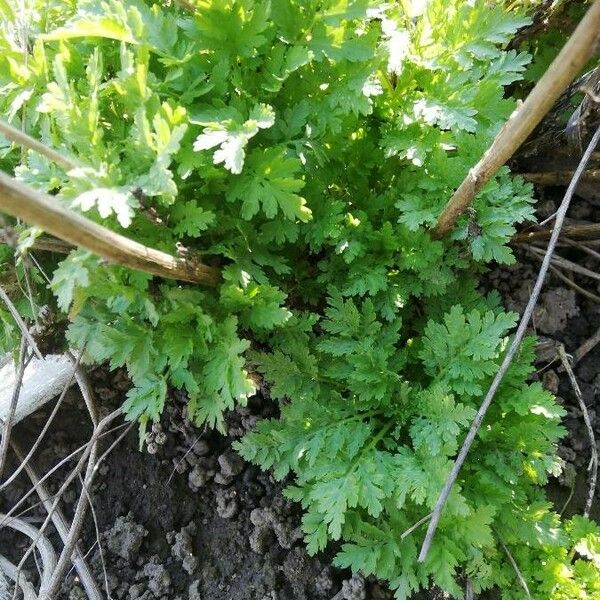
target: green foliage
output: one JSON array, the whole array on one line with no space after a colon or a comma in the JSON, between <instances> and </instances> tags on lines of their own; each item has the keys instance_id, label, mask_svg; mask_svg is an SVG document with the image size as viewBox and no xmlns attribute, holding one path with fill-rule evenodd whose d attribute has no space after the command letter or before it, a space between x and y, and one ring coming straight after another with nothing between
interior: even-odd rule
<instances>
[{"instance_id":1,"label":"green foliage","mask_svg":"<svg viewBox=\"0 0 600 600\"><path fill-rule=\"evenodd\" d=\"M499 364L516 316L502 311L496 298L480 296L473 276L489 261L513 262L508 242L516 224L533 218L531 187L504 169L486 186L448 240L433 241L427 232L449 197L516 105L502 88L522 78L530 56L501 49L528 19L487 0L383 3L375 0L196 0L197 11L148 0L55 0L21 12L0 1L0 104L6 119L74 160L80 166L66 173L42 157L0 140L0 165L27 184L53 194L57 201L142 243L221 267L224 278L217 290L157 279L106 263L82 250L43 259L57 308L69 316L68 342L85 350L85 360L126 368L133 384L125 403L127 417L144 425L159 418L171 388L184 390L192 420L225 430L224 412L246 402L262 376L281 407L281 418L264 421L237 446L243 456L291 482L286 493L304 506L303 527L310 552L322 550L331 539L342 541L335 563L389 580L398 600L433 582L459 597L461 578L468 573L477 591L499 586L507 599L523 595L500 540L509 547L536 598L585 598L597 593L599 530L583 518L561 523L539 488L561 468L555 452L563 412L539 385L526 383L532 361L532 341L527 342L501 388L450 499L427 563L416 563L421 530L401 535L431 510L481 398ZM20 239L16 254L0 249L0 267L8 279L22 278L24 254L39 231L11 222ZM19 341L9 316L0 310L0 349L14 348ZM39 266L28 266L37 301L49 301ZM35 312L20 299L18 306L27 317Z\"/></svg>"}]
</instances>

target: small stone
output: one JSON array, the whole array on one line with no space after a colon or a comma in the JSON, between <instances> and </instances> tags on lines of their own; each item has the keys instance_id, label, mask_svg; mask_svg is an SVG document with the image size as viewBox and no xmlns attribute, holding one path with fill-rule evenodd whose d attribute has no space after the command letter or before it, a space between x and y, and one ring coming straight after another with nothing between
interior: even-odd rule
<instances>
[{"instance_id":1,"label":"small stone","mask_svg":"<svg viewBox=\"0 0 600 600\"><path fill-rule=\"evenodd\" d=\"M222 473L220 472L215 474L214 481L218 484L224 486L229 486L233 481L235 479L231 476L226 476Z\"/></svg>"},{"instance_id":2,"label":"small stone","mask_svg":"<svg viewBox=\"0 0 600 600\"><path fill-rule=\"evenodd\" d=\"M204 440L197 440L192 447L192 452L197 456L203 456L207 455L210 451L210 447L208 443Z\"/></svg>"},{"instance_id":3,"label":"small stone","mask_svg":"<svg viewBox=\"0 0 600 600\"><path fill-rule=\"evenodd\" d=\"M559 378L554 370L548 370L543 373L542 380L543 387L555 395L558 393L559 382L560 382Z\"/></svg>"},{"instance_id":4,"label":"small stone","mask_svg":"<svg viewBox=\"0 0 600 600\"><path fill-rule=\"evenodd\" d=\"M245 462L238 454L231 450L228 450L218 457L218 462L221 469L221 473L226 477L234 477L238 475L244 470Z\"/></svg>"},{"instance_id":5,"label":"small stone","mask_svg":"<svg viewBox=\"0 0 600 600\"><path fill-rule=\"evenodd\" d=\"M192 491L197 491L205 485L209 481L209 477L208 470L200 465L196 465L190 472L188 476L188 484Z\"/></svg>"},{"instance_id":6,"label":"small stone","mask_svg":"<svg viewBox=\"0 0 600 600\"><path fill-rule=\"evenodd\" d=\"M125 517L118 517L113 526L106 534L107 544L108 549L113 553L130 562L136 557L144 538L147 534L147 530L142 526L134 522L131 513Z\"/></svg>"},{"instance_id":7,"label":"small stone","mask_svg":"<svg viewBox=\"0 0 600 600\"><path fill-rule=\"evenodd\" d=\"M228 519L236 515L238 510L237 492L233 489L219 489L216 494L217 512L221 518Z\"/></svg>"},{"instance_id":8,"label":"small stone","mask_svg":"<svg viewBox=\"0 0 600 600\"><path fill-rule=\"evenodd\" d=\"M202 598L199 591L200 581L201 580L196 580L189 585L188 592L188 600L202 600Z\"/></svg>"}]
</instances>

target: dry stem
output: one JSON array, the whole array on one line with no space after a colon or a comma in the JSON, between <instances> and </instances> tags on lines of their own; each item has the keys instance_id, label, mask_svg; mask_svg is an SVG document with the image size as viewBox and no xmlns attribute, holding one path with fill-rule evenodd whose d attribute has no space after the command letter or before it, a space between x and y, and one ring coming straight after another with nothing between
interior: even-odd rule
<instances>
[{"instance_id":1,"label":"dry stem","mask_svg":"<svg viewBox=\"0 0 600 600\"><path fill-rule=\"evenodd\" d=\"M563 344L558 346L558 353L567 374L583 415L590 443L591 451L591 457L588 469L590 472L588 495L584 511L584 516L589 517L595 494L598 469L598 451L594 432L586 405L581 391L572 369Z\"/></svg>"},{"instance_id":2,"label":"dry stem","mask_svg":"<svg viewBox=\"0 0 600 600\"><path fill-rule=\"evenodd\" d=\"M80 165L30 136L24 132L16 128L5 122L0 120L0 134L9 140L24 147L32 150L44 156L61 167L67 172L78 167Z\"/></svg>"},{"instance_id":3,"label":"dry stem","mask_svg":"<svg viewBox=\"0 0 600 600\"><path fill-rule=\"evenodd\" d=\"M596 1L590 8L566 44L528 96L523 104L516 110L497 135L491 145L482 158L470 171L443 210L433 231L434 237L439 238L447 234L454 226L458 218L471 203L477 194L523 143L550 109L570 82L575 78L592 56L600 33L600 0Z\"/></svg>"},{"instance_id":4,"label":"dry stem","mask_svg":"<svg viewBox=\"0 0 600 600\"><path fill-rule=\"evenodd\" d=\"M61 239L86 249L114 263L166 278L214 286L220 281L220 273L218 269L197 262L187 261L146 246L112 231L60 205L58 199L32 189L5 174L0 172L0 210L39 227Z\"/></svg>"},{"instance_id":5,"label":"dry stem","mask_svg":"<svg viewBox=\"0 0 600 600\"><path fill-rule=\"evenodd\" d=\"M574 177L569 186L558 210L554 229L532 292L514 337L495 377L477 413L436 503L428 529L418 558L419 562L425 562L441 516L449 495L489 407L501 382L521 344L541 291L545 279L551 263L552 255L556 246L564 220L580 176L587 164L593 151L600 140L600 126L594 134L582 157ZM594 5L600 10L600 1Z\"/></svg>"}]
</instances>

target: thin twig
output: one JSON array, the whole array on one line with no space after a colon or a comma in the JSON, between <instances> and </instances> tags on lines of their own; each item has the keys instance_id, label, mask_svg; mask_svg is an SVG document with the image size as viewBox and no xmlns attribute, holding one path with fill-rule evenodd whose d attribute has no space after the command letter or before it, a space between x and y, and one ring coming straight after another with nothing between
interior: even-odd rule
<instances>
[{"instance_id":1,"label":"thin twig","mask_svg":"<svg viewBox=\"0 0 600 600\"><path fill-rule=\"evenodd\" d=\"M79 548L75 547L72 559L75 570L76 569L89 600L103 600L95 581L87 564L83 557ZM26 464L25 469L33 485L34 485L42 503L46 510L50 510L52 503L51 496L41 481L35 470L30 464ZM52 521L63 543L67 542L69 530L66 519L58 506L53 515ZM11 441L11 446L18 460L23 461L24 457L20 447L13 441Z\"/></svg>"},{"instance_id":2,"label":"thin twig","mask_svg":"<svg viewBox=\"0 0 600 600\"><path fill-rule=\"evenodd\" d=\"M439 238L447 234L454 226L458 218L469 206L477 194L523 143L543 118L567 86L575 78L592 56L600 33L600 0L596 0L587 12L565 45L523 103L513 114L500 131L480 161L469 172L441 213L433 233L434 237Z\"/></svg>"},{"instance_id":3,"label":"thin twig","mask_svg":"<svg viewBox=\"0 0 600 600\"><path fill-rule=\"evenodd\" d=\"M6 305L13 318L17 324L22 334L26 339L31 349L40 360L45 360L21 316L10 298L1 285L0 286L0 298Z\"/></svg>"},{"instance_id":4,"label":"thin twig","mask_svg":"<svg viewBox=\"0 0 600 600\"><path fill-rule=\"evenodd\" d=\"M40 236L34 241L32 246L27 249L32 250L37 250L46 251L64 254L68 254L75 247L69 243L50 236ZM14 248L17 246L17 241L11 233L13 232L12 228L5 227L0 229L0 244L4 244Z\"/></svg>"},{"instance_id":5,"label":"thin twig","mask_svg":"<svg viewBox=\"0 0 600 600\"><path fill-rule=\"evenodd\" d=\"M19 354L19 360L16 379L14 386L8 413L6 416L3 424L2 437L0 444L0 481L2 480L13 423L14 416L21 389L25 370L27 363L25 337L22 335Z\"/></svg>"},{"instance_id":6,"label":"thin twig","mask_svg":"<svg viewBox=\"0 0 600 600\"><path fill-rule=\"evenodd\" d=\"M590 447L591 457L588 469L590 471L588 495L584 511L584 516L589 517L595 494L598 470L598 451L594 432L588 410L581 391L572 369L563 344L558 346L558 353L567 374L583 415L590 443Z\"/></svg>"},{"instance_id":7,"label":"thin twig","mask_svg":"<svg viewBox=\"0 0 600 600\"><path fill-rule=\"evenodd\" d=\"M423 524L428 521L431 517L433 513L431 513L420 519L400 535L401 540L406 538L407 537Z\"/></svg>"},{"instance_id":8,"label":"thin twig","mask_svg":"<svg viewBox=\"0 0 600 600\"><path fill-rule=\"evenodd\" d=\"M0 528L5 525L7 519L15 517L21 517L41 505L41 502L34 504L18 513L16 511L24 504L28 497L37 491L37 486L34 485L16 502L6 514L3 520L0 520ZM57 471L77 455L87 450L92 442L91 439L62 459L42 476L40 480L42 483L51 477ZM127 428L128 430L132 427L130 423L124 423L105 432L100 435L99 439L105 437L114 433L120 429ZM63 490L59 489L52 497L52 499L62 496Z\"/></svg>"},{"instance_id":9,"label":"thin twig","mask_svg":"<svg viewBox=\"0 0 600 600\"><path fill-rule=\"evenodd\" d=\"M600 341L600 327L592 336L584 341L577 349L573 354L574 362L577 363L595 347Z\"/></svg>"},{"instance_id":10,"label":"thin twig","mask_svg":"<svg viewBox=\"0 0 600 600\"><path fill-rule=\"evenodd\" d=\"M42 576L40 585L42 588L48 585L49 581L57 563L56 555L52 546L48 539L44 536L41 531L22 520L13 518L7 526L25 535L31 539L34 546L40 553L43 565ZM19 575L18 571L15 583L18 584ZM0 518L2 518L3 514L0 514ZM16 592L17 586L14 587Z\"/></svg>"},{"instance_id":11,"label":"thin twig","mask_svg":"<svg viewBox=\"0 0 600 600\"><path fill-rule=\"evenodd\" d=\"M94 431L89 441L83 454L69 476L64 481L55 497L44 522L40 528L40 536L42 535L49 523L65 491L82 470L86 460L93 456L95 460L95 452L97 448L97 442L99 437L102 432L110 422L122 414L122 409L119 408L102 419ZM17 566L19 573L33 550L36 540L35 540L24 554ZM43 598L47 590L41 588L40 593L40 600ZM0 522L1 526L8 515L6 515ZM64 549L59 562L63 559ZM91 460L87 462L90 469Z\"/></svg>"},{"instance_id":12,"label":"thin twig","mask_svg":"<svg viewBox=\"0 0 600 600\"><path fill-rule=\"evenodd\" d=\"M518 580L520 584L523 588L525 592L527 600L531 600L531 595L527 583L522 574L514 558L506 545L497 533L496 534L497 538L514 570Z\"/></svg>"},{"instance_id":13,"label":"thin twig","mask_svg":"<svg viewBox=\"0 0 600 600\"><path fill-rule=\"evenodd\" d=\"M106 597L110 599L110 592L109 588L108 577L105 560L100 537L100 531L97 516L93 502L87 487L84 484L84 482L80 475L80 482L82 486L82 491L86 494L94 524L96 538L96 542L98 546L101 566L102 567Z\"/></svg>"},{"instance_id":14,"label":"thin twig","mask_svg":"<svg viewBox=\"0 0 600 600\"><path fill-rule=\"evenodd\" d=\"M591 223L589 224L583 224L567 225L563 227L563 231L564 235L572 239L574 238L583 239L600 235L600 223ZM554 228L548 228L540 230L527 231L517 234L511 239L511 243L526 243L536 241L549 240L552 234Z\"/></svg>"},{"instance_id":15,"label":"thin twig","mask_svg":"<svg viewBox=\"0 0 600 600\"><path fill-rule=\"evenodd\" d=\"M70 557L76 545L80 533L87 508L87 500L89 495L82 492L77 503L68 538L61 553L47 589L44 594L40 591L39 600L53 600L58 592L69 563ZM131 428L130 426L120 435L98 459L96 459L97 445L97 440L92 446L84 480L82 485L88 490L91 486L99 466L105 458L127 434ZM109 424L105 417L101 423ZM99 423L97 429L101 428Z\"/></svg>"},{"instance_id":16,"label":"thin twig","mask_svg":"<svg viewBox=\"0 0 600 600\"><path fill-rule=\"evenodd\" d=\"M600 305L600 296L597 295L583 288L563 274L561 270L551 264L549 268L552 273L562 281L578 293ZM531 251L531 248L525 248L529 253L539 261L543 261L543 256Z\"/></svg>"},{"instance_id":17,"label":"thin twig","mask_svg":"<svg viewBox=\"0 0 600 600\"><path fill-rule=\"evenodd\" d=\"M0 555L0 571L6 574L8 578L16 582L17 578L17 567L12 563ZM23 593L24 600L37 600L37 595L33 586L27 579L21 577L18 585Z\"/></svg>"},{"instance_id":18,"label":"thin twig","mask_svg":"<svg viewBox=\"0 0 600 600\"><path fill-rule=\"evenodd\" d=\"M86 249L95 254L117 264L166 278L215 286L220 280L220 270L197 261L185 260L147 246L119 234L61 205L57 198L35 190L0 172L0 210L41 228L59 238Z\"/></svg>"},{"instance_id":19,"label":"thin twig","mask_svg":"<svg viewBox=\"0 0 600 600\"><path fill-rule=\"evenodd\" d=\"M77 359L70 351L66 352L68 357L74 365L74 372L77 383L89 413L93 426L96 427L98 423L98 413L94 397L93 389L89 381L87 374L80 364L81 358L85 350L87 343L86 341L80 350Z\"/></svg>"},{"instance_id":20,"label":"thin twig","mask_svg":"<svg viewBox=\"0 0 600 600\"><path fill-rule=\"evenodd\" d=\"M586 253L590 256L600 261L600 253L594 250L583 243L571 239L563 236L561 241Z\"/></svg>"},{"instance_id":21,"label":"thin twig","mask_svg":"<svg viewBox=\"0 0 600 600\"><path fill-rule=\"evenodd\" d=\"M478 411L436 503L428 529L418 558L419 562L424 562L427 557L438 524L449 495L489 407L499 386L522 342L544 283L562 226L580 175L589 161L590 157L600 138L600 126L594 134L580 161L574 177L567 190L558 211L554 230L532 292L511 344L489 389ZM594 5L600 10L600 1Z\"/></svg>"},{"instance_id":22,"label":"thin twig","mask_svg":"<svg viewBox=\"0 0 600 600\"><path fill-rule=\"evenodd\" d=\"M555 186L568 185L574 174L574 171L569 170L567 171L557 171L533 173L519 173L526 181L544 186ZM593 183L600 182L600 169L585 171L580 180L580 183L586 182Z\"/></svg>"},{"instance_id":23,"label":"thin twig","mask_svg":"<svg viewBox=\"0 0 600 600\"><path fill-rule=\"evenodd\" d=\"M551 262L564 269L570 271L583 275L596 280L600 281L600 273L597 273L559 255L552 256ZM538 248L532 246L528 249L533 253L542 256L546 253Z\"/></svg>"},{"instance_id":24,"label":"thin twig","mask_svg":"<svg viewBox=\"0 0 600 600\"><path fill-rule=\"evenodd\" d=\"M193 449L200 440L206 431L206 424L204 429L196 438L190 447L181 458L174 466L167 481L167 485L169 485L177 470L180 464L182 464L187 457L192 451Z\"/></svg>"},{"instance_id":25,"label":"thin twig","mask_svg":"<svg viewBox=\"0 0 600 600\"><path fill-rule=\"evenodd\" d=\"M75 162L59 153L55 150L38 141L22 131L17 129L4 121L0 120L0 134L9 140L24 147L39 153L58 165L66 171L69 171L80 166Z\"/></svg>"},{"instance_id":26,"label":"thin twig","mask_svg":"<svg viewBox=\"0 0 600 600\"><path fill-rule=\"evenodd\" d=\"M465 587L465 600L473 600L474 598L473 587L471 578L467 577Z\"/></svg>"},{"instance_id":27,"label":"thin twig","mask_svg":"<svg viewBox=\"0 0 600 600\"><path fill-rule=\"evenodd\" d=\"M4 483L0 484L0 491L6 488L16 478L31 459L51 425L65 397L67 392L71 385L77 368L81 360L85 346L84 347L77 357L72 375L66 382L61 393L52 410L50 415L46 420L42 429L33 445L21 463Z\"/></svg>"},{"instance_id":28,"label":"thin twig","mask_svg":"<svg viewBox=\"0 0 600 600\"><path fill-rule=\"evenodd\" d=\"M554 275L555 275L574 290L578 293L598 304L600 304L600 296L597 295L583 288L563 274L559 269L551 265L550 264L550 269Z\"/></svg>"}]
</instances>

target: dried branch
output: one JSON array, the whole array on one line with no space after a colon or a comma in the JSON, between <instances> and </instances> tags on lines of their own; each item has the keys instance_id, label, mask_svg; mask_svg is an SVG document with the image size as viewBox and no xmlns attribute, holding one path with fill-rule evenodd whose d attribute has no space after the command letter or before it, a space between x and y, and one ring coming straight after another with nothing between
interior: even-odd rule
<instances>
[{"instance_id":1,"label":"dried branch","mask_svg":"<svg viewBox=\"0 0 600 600\"><path fill-rule=\"evenodd\" d=\"M600 234L600 223L591 223L593 224L573 225L564 226L562 230L565 235L572 239L584 239L596 236ZM546 229L519 233L512 238L511 243L523 243L546 240L550 239L554 228L548 228Z\"/></svg>"},{"instance_id":2,"label":"dried branch","mask_svg":"<svg viewBox=\"0 0 600 600\"><path fill-rule=\"evenodd\" d=\"M2 480L14 417L20 393L27 361L25 339L22 335L19 354L19 361L15 383L8 412L4 420L0 418L0 421L3 421L2 438L0 444L0 481Z\"/></svg>"},{"instance_id":3,"label":"dried branch","mask_svg":"<svg viewBox=\"0 0 600 600\"><path fill-rule=\"evenodd\" d=\"M587 164L593 151L600 140L600 126L596 131L585 152L582 157L574 177L569 186L558 210L554 229L532 292L514 337L497 373L477 413L436 503L428 529L418 559L420 563L425 561L441 516L451 490L476 436L480 426L500 384L521 344L540 294L543 284L550 266L552 255L556 246L564 220L580 176ZM600 10L600 1L594 5Z\"/></svg>"},{"instance_id":4,"label":"dried branch","mask_svg":"<svg viewBox=\"0 0 600 600\"><path fill-rule=\"evenodd\" d=\"M41 504L37 503L23 510L19 513L16 512L25 502L27 498L37 491L37 486L34 485L18 500L6 514L3 520L0 520L0 528L5 525L6 521L14 517L20 517ZM87 450L93 441L93 436L90 440L78 448L62 459L41 477L40 484L48 479L77 455ZM125 423L115 427L101 434L98 439L105 437L121 429L125 428L130 429L133 423ZM52 496L52 500L62 495L63 491L62 487L57 493ZM78 468L78 464L73 471L74 473ZM72 476L68 481L72 481Z\"/></svg>"},{"instance_id":5,"label":"dried branch","mask_svg":"<svg viewBox=\"0 0 600 600\"><path fill-rule=\"evenodd\" d=\"M423 524L428 521L431 517L433 513L431 513L420 519L400 535L400 539L402 540L409 536L412 533Z\"/></svg>"},{"instance_id":6,"label":"dried branch","mask_svg":"<svg viewBox=\"0 0 600 600\"><path fill-rule=\"evenodd\" d=\"M474 596L473 589L472 580L468 577L467 576L465 587L465 600L474 600Z\"/></svg>"},{"instance_id":7,"label":"dried branch","mask_svg":"<svg viewBox=\"0 0 600 600\"><path fill-rule=\"evenodd\" d=\"M17 567L12 563L0 555L0 572L2 572L8 576L8 578L16 582L19 579L18 585L22 591L24 600L37 600L37 595L31 583L22 577L19 578L17 574L18 572Z\"/></svg>"},{"instance_id":8,"label":"dried branch","mask_svg":"<svg viewBox=\"0 0 600 600\"><path fill-rule=\"evenodd\" d=\"M48 586L51 576L55 569L57 562L54 550L51 544L41 531L31 525L20 519L13 518L6 525L12 529L16 530L30 538L34 546L39 550L43 565L40 587L42 589ZM15 592L18 583L19 577L18 566L15 581ZM0 514L1 519L4 515Z\"/></svg>"},{"instance_id":9,"label":"dried branch","mask_svg":"<svg viewBox=\"0 0 600 600\"><path fill-rule=\"evenodd\" d=\"M31 349L40 360L44 360L44 358L37 346L37 345L30 332L11 299L1 285L0 288L0 298L6 305L13 318L17 324L22 334L27 341Z\"/></svg>"},{"instance_id":10,"label":"dried branch","mask_svg":"<svg viewBox=\"0 0 600 600\"><path fill-rule=\"evenodd\" d=\"M593 55L600 33L600 0L596 0L577 27L569 40L523 103L513 114L500 131L480 161L470 171L443 210L433 231L434 237L441 238L451 230L459 217L471 203L477 194L498 170L514 153L520 147L546 114L567 86L577 75Z\"/></svg>"},{"instance_id":11,"label":"dried branch","mask_svg":"<svg viewBox=\"0 0 600 600\"><path fill-rule=\"evenodd\" d=\"M568 185L574 175L574 171L570 170L565 171L555 171L532 173L521 173L521 175L525 180L538 185L547 186L555 186ZM580 180L580 183L596 183L600 182L600 169L585 171Z\"/></svg>"},{"instance_id":12,"label":"dried branch","mask_svg":"<svg viewBox=\"0 0 600 600\"><path fill-rule=\"evenodd\" d=\"M497 538L514 570L518 580L520 584L523 588L525 592L527 600L531 600L531 595L529 590L528 585L521 572L514 558L506 545L500 537L496 534Z\"/></svg>"},{"instance_id":13,"label":"dried branch","mask_svg":"<svg viewBox=\"0 0 600 600\"><path fill-rule=\"evenodd\" d=\"M590 278L595 280L600 281L600 274L558 255L552 256L552 263L561 268ZM530 247L529 250L533 255L544 256L544 251L538 248Z\"/></svg>"},{"instance_id":14,"label":"dried branch","mask_svg":"<svg viewBox=\"0 0 600 600\"><path fill-rule=\"evenodd\" d=\"M0 210L39 227L61 239L86 249L108 260L121 265L166 278L214 286L220 281L220 270L198 262L187 261L148 247L114 232L60 205L57 199L45 194L33 190L5 174L0 172Z\"/></svg>"},{"instance_id":15,"label":"dried branch","mask_svg":"<svg viewBox=\"0 0 600 600\"><path fill-rule=\"evenodd\" d=\"M567 285L573 289L573 290L592 301L600 305L600 296L599 296L580 286L565 275L557 268L551 265L550 264L550 269L555 276L556 276Z\"/></svg>"},{"instance_id":16,"label":"dried branch","mask_svg":"<svg viewBox=\"0 0 600 600\"><path fill-rule=\"evenodd\" d=\"M9 140L24 147L39 153L58 165L66 171L69 171L78 167L77 163L42 143L20 130L1 120L0 121L0 134Z\"/></svg>"},{"instance_id":17,"label":"dried branch","mask_svg":"<svg viewBox=\"0 0 600 600\"><path fill-rule=\"evenodd\" d=\"M44 593L40 592L40 596L39 600L53 600L58 592L69 563L71 555L75 549L83 523L88 505L89 491L99 466L104 459L125 436L133 426L132 422L129 427L120 435L98 459L96 459L97 449L97 438L92 445L85 476L82 483L83 489L78 501L73 518L70 532L53 573L48 586ZM99 430L109 423L108 416L97 425L96 430Z\"/></svg>"},{"instance_id":18,"label":"dried branch","mask_svg":"<svg viewBox=\"0 0 600 600\"><path fill-rule=\"evenodd\" d=\"M33 455L41 443L44 437L51 425L75 376L75 372L81 360L84 349L82 349L79 354L75 362L73 371L68 379L66 379L63 388L49 416L46 420L43 427L36 440L29 451L20 464L6 481L0 484L0 491L6 488L16 478L31 459Z\"/></svg>"},{"instance_id":19,"label":"dried branch","mask_svg":"<svg viewBox=\"0 0 600 600\"><path fill-rule=\"evenodd\" d=\"M590 417L579 386L572 369L563 344L558 346L558 353L564 368L568 375L572 387L582 412L590 443L591 453L591 457L588 469L590 472L588 495L584 511L584 516L589 517L595 494L598 470L598 451L595 436Z\"/></svg>"},{"instance_id":20,"label":"dried branch","mask_svg":"<svg viewBox=\"0 0 600 600\"><path fill-rule=\"evenodd\" d=\"M600 341L600 327L592 336L584 341L577 349L573 354L573 357L575 364L578 362L594 348Z\"/></svg>"},{"instance_id":21,"label":"dried branch","mask_svg":"<svg viewBox=\"0 0 600 600\"><path fill-rule=\"evenodd\" d=\"M74 249L73 245L53 237L49 236L41 236L36 239L30 249L35 250L54 252L63 254L67 254ZM17 235L12 227L4 227L0 229L0 243L15 247L17 246Z\"/></svg>"},{"instance_id":22,"label":"dried branch","mask_svg":"<svg viewBox=\"0 0 600 600\"><path fill-rule=\"evenodd\" d=\"M72 560L89 600L102 600L102 597L85 559L83 557L79 548L75 547ZM52 505L51 496L37 474L33 467L29 464L25 463L25 469L31 481L34 486L43 505L49 511ZM53 514L52 521L63 543L67 542L69 531L66 519L58 506ZM11 440L11 446L18 460L23 463L24 457L23 453L17 444Z\"/></svg>"},{"instance_id":23,"label":"dried branch","mask_svg":"<svg viewBox=\"0 0 600 600\"><path fill-rule=\"evenodd\" d=\"M60 488L55 496L47 516L39 530L39 535L35 538L17 566L19 573L33 550L38 540L43 534L51 519L64 493L74 479L78 477L86 461L88 461L88 466L86 470L86 477L91 466L96 464L95 456L97 451L97 443L101 434L110 422L122 414L122 409L117 409L101 420L95 429L82 455L69 476L65 479ZM45 588L40 590L40 599L52 600L53 597L47 594ZM64 558L65 545L59 561L61 565L69 559L70 555ZM6 523L10 513L0 517L0 526ZM67 543L72 544L70 536ZM92 466L92 473L96 473L95 472ZM73 532L73 525L70 531ZM54 576L52 580L54 583Z\"/></svg>"}]
</instances>

